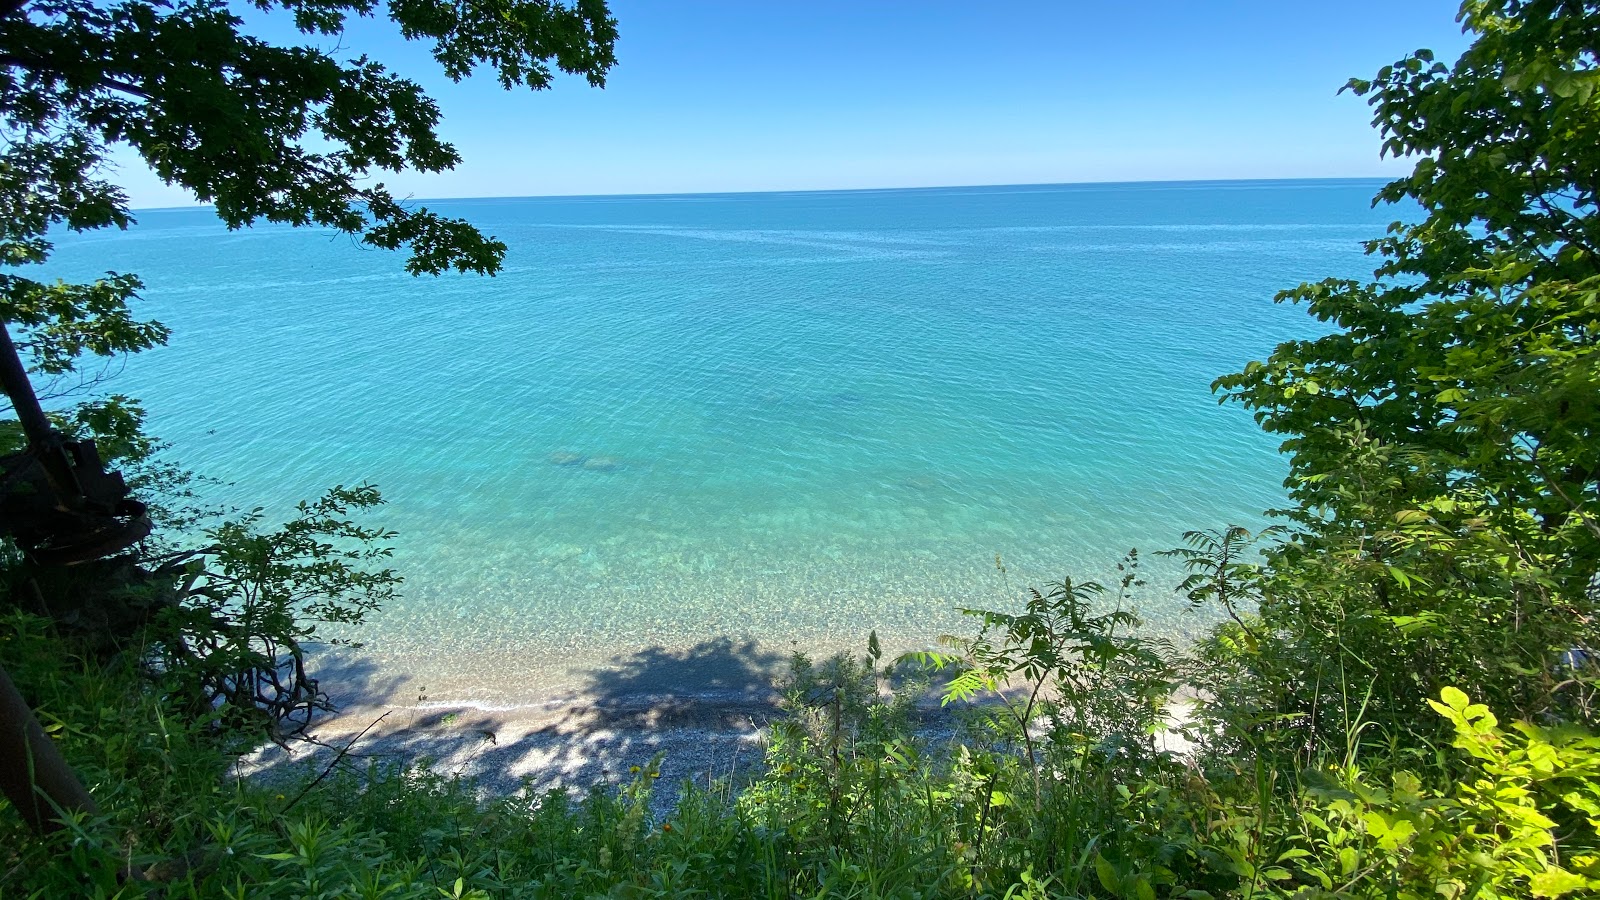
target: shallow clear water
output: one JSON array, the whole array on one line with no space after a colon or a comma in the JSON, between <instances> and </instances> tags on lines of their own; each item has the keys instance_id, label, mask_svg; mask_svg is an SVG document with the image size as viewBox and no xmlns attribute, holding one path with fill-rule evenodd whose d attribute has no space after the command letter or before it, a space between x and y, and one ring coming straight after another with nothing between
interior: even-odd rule
<instances>
[{"instance_id":1,"label":"shallow clear water","mask_svg":"<svg viewBox=\"0 0 1600 900\"><path fill-rule=\"evenodd\" d=\"M411 279L397 255L359 248L349 237L269 226L229 234L204 210L142 212L133 231L63 239L52 269L65 276L132 270L146 281L142 310L174 329L170 346L132 358L110 388L141 397L179 461L225 482L215 499L277 511L334 483L377 482L390 502L375 520L400 532L395 563L407 579L404 598L365 630L373 663L440 698L511 703L578 680L584 667L651 645L686 646L720 636L753 637L769 645L859 643L870 628L899 645L964 628L954 607L1008 602L1020 587L1067 575L1106 578L1130 546L1144 551L1150 582L1139 605L1159 627L1181 631L1198 623L1170 590L1172 565L1148 552L1176 544L1184 529L1259 523L1262 510L1281 503L1284 463L1244 410L1216 405L1210 380L1315 327L1302 310L1272 304L1273 292L1303 280L1371 271L1359 247L1394 215L1368 206L1375 181L1303 181L1022 187L674 197L448 201L429 205L471 221L511 246L502 275Z\"/></svg>"}]
</instances>

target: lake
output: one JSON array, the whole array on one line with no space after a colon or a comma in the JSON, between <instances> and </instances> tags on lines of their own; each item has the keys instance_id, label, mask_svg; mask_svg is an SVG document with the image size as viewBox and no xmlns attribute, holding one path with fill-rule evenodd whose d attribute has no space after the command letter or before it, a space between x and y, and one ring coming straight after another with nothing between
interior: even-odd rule
<instances>
[{"instance_id":1,"label":"lake","mask_svg":"<svg viewBox=\"0 0 1600 900\"><path fill-rule=\"evenodd\" d=\"M228 233L206 209L142 211L131 231L63 237L50 271L65 278L134 271L147 283L138 312L172 327L171 345L131 358L106 388L140 397L177 461L222 483L207 489L211 499L278 514L334 484L377 483L390 502L367 519L399 532L394 563L405 577L404 597L359 631L384 691L490 706L524 703L582 681L584 672L649 647L686 648L723 638L772 648L862 646L871 628L896 647L970 630L957 607L1016 603L1023 588L1068 576L1111 581L1123 553L1138 547L1149 583L1135 599L1154 629L1190 634L1210 621L1173 593L1174 565L1151 552L1177 544L1186 529L1262 524L1262 511L1283 503L1286 464L1244 409L1216 404L1210 381L1318 327L1301 309L1273 304L1273 293L1305 280L1371 274L1360 247L1396 215L1370 206L1376 180L1034 186L687 196L455 200L425 205L468 220L510 245L499 276L407 277L401 255L363 248L346 236L269 225Z\"/></svg>"}]
</instances>

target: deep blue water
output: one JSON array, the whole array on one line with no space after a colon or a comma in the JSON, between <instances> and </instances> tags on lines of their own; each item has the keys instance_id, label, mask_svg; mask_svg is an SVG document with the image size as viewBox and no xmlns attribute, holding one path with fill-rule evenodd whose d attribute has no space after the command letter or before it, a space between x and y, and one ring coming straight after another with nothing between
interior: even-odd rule
<instances>
[{"instance_id":1,"label":"deep blue water","mask_svg":"<svg viewBox=\"0 0 1600 900\"><path fill-rule=\"evenodd\" d=\"M953 608L1014 600L1019 587L1065 576L1106 578L1129 547L1143 550L1151 583L1138 602L1157 626L1180 631L1199 623L1171 591L1172 565L1148 552L1175 545L1184 529L1260 523L1262 510L1282 503L1285 463L1243 409L1217 406L1209 382L1317 326L1301 310L1272 303L1273 293L1303 280L1370 273L1360 246L1395 215L1369 206L1377 181L1297 181L1011 187L663 197L460 200L427 205L466 218L511 247L500 276L407 277L400 255L360 248L348 237L275 226L228 233L206 210L142 211L133 230L62 239L52 270L66 277L130 270L146 281L140 311L172 327L171 345L133 358L109 388L141 397L177 460L225 483L214 499L278 512L334 483L377 482L390 502L374 520L395 530L406 596L365 630L374 661L452 698L503 702L550 689L584 665L651 644L681 646L722 635L755 637L772 645L862 642L869 628L902 645L964 627Z\"/></svg>"}]
</instances>

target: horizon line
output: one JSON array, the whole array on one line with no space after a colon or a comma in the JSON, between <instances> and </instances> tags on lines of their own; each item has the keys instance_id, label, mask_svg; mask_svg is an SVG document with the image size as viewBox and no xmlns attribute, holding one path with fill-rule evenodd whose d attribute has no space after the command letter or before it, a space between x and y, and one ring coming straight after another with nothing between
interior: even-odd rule
<instances>
[{"instance_id":1,"label":"horizon line","mask_svg":"<svg viewBox=\"0 0 1600 900\"><path fill-rule=\"evenodd\" d=\"M1066 182L1034 182L959 184L882 187L780 189L757 190L609 193L540 194L528 195L481 195L446 197L405 197L399 203L444 203L468 201L514 200L650 199L655 198L724 197L773 195L910 192L920 191L1009 188L1148 186L1214 184L1218 185L1296 182L1391 182L1394 177L1372 175L1368 176L1322 176L1263 178L1167 179L1119 180ZM129 212L157 212L214 209L216 204L198 202L184 206L130 207Z\"/></svg>"}]
</instances>

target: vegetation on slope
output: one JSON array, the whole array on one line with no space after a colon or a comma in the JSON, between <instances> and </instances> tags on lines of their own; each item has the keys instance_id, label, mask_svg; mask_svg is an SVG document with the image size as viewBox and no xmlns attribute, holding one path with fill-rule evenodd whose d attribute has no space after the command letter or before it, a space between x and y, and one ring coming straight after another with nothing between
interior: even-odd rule
<instances>
[{"instance_id":1,"label":"vegetation on slope","mask_svg":"<svg viewBox=\"0 0 1600 900\"><path fill-rule=\"evenodd\" d=\"M873 639L862 659L796 660L785 720L773 726L765 767L747 783L691 790L665 820L649 814L652 766L584 799L523 795L482 802L470 785L419 770L377 769L270 789L225 777L231 752L261 731L251 700L216 694L197 716L187 661L151 653L164 639L139 632L114 647L68 636L59 624L17 610L6 614L0 655L104 810L69 814L60 832L32 837L9 809L0 817L0 884L19 895L439 897L484 896L1239 897L1486 898L1600 895L1600 738L1595 737L1597 567L1600 563L1600 226L1594 182L1600 175L1600 4L1575 0L1469 0L1461 13L1476 42L1453 66L1419 52L1350 87L1370 99L1388 150L1420 161L1380 199L1420 204L1421 214L1373 241L1374 279L1306 284L1282 294L1332 326L1324 339L1289 343L1216 386L1284 440L1293 466L1283 528L1259 536L1236 528L1192 533L1179 555L1192 574L1181 590L1225 615L1213 634L1182 652L1140 636L1132 609L1143 586L1131 557L1111 588L1070 580L1029 594L1017 610L974 611L978 634L943 651L886 663ZM1194 752L1180 759L1154 739L1175 685L1195 691ZM932 680L961 718L957 738L936 740L917 730L919 681ZM311 555L361 551L363 534L334 528ZM373 560L338 558L355 585ZM266 566L266 585L297 570Z\"/></svg>"}]
</instances>

